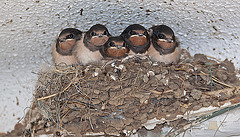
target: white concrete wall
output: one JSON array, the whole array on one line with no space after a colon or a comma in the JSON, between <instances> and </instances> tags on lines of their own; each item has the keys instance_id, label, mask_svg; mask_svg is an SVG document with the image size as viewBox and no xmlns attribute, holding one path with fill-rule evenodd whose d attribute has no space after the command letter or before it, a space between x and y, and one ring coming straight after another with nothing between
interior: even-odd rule
<instances>
[{"instance_id":1,"label":"white concrete wall","mask_svg":"<svg viewBox=\"0 0 240 137\"><path fill-rule=\"evenodd\" d=\"M54 42L61 29L68 27L74 27L79 29L85 31L93 25L99 23L106 25L112 35L119 35L126 26L135 23L139 23L148 28L153 25L162 24L166 24L172 28L181 42L181 46L190 50L191 54L202 53L224 60L226 58L233 60L237 68L240 68L240 60L238 56L240 52L240 0L194 0L190 1L184 0L67 0L58 0L53 1L43 0L16 0L12 1L6 0L1 0L0 3L0 105L0 131L5 132L11 130L19 119L23 116L25 107L29 106L34 88L34 84L36 81L37 75L31 72L38 72L42 63L51 63L51 46ZM83 11L81 16L80 14L81 8Z\"/></svg>"}]
</instances>

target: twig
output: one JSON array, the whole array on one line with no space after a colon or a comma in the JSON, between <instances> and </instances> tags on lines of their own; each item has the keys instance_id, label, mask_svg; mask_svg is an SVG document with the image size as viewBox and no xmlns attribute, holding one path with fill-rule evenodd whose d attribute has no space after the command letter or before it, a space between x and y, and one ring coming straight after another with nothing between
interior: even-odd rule
<instances>
[{"instance_id":1,"label":"twig","mask_svg":"<svg viewBox=\"0 0 240 137\"><path fill-rule=\"evenodd\" d=\"M168 93L173 91L173 89L169 89L171 90L167 90L162 93Z\"/></svg>"},{"instance_id":2,"label":"twig","mask_svg":"<svg viewBox=\"0 0 240 137\"><path fill-rule=\"evenodd\" d=\"M164 137L168 137L171 133L176 127L175 126L172 128L171 129Z\"/></svg>"},{"instance_id":3,"label":"twig","mask_svg":"<svg viewBox=\"0 0 240 137\"><path fill-rule=\"evenodd\" d=\"M60 123L60 127L62 127L62 123L63 119L67 116L70 111L70 108L62 118L61 117Z\"/></svg>"},{"instance_id":4,"label":"twig","mask_svg":"<svg viewBox=\"0 0 240 137\"><path fill-rule=\"evenodd\" d=\"M80 88L76 85L76 82L74 85L76 90L78 94L85 96L89 98L87 94L82 92ZM80 87L81 87L81 86L80 85Z\"/></svg>"},{"instance_id":5,"label":"twig","mask_svg":"<svg viewBox=\"0 0 240 137\"><path fill-rule=\"evenodd\" d=\"M133 84L134 86L136 84L137 80L139 77L140 70L138 70L138 72Z\"/></svg>"},{"instance_id":6,"label":"twig","mask_svg":"<svg viewBox=\"0 0 240 137\"><path fill-rule=\"evenodd\" d=\"M229 113L229 109L228 112L225 117L221 123L218 127L214 134L214 137L215 137L218 131L222 125L223 123L226 119Z\"/></svg>"},{"instance_id":7,"label":"twig","mask_svg":"<svg viewBox=\"0 0 240 137\"><path fill-rule=\"evenodd\" d=\"M213 76L212 78L213 80L214 81L227 87L232 88L234 87L232 86L219 81Z\"/></svg>"},{"instance_id":8,"label":"twig","mask_svg":"<svg viewBox=\"0 0 240 137\"><path fill-rule=\"evenodd\" d=\"M23 120L26 115L26 109L32 109L29 107L25 107L23 111L24 115L19 119L17 123L19 123Z\"/></svg>"},{"instance_id":9,"label":"twig","mask_svg":"<svg viewBox=\"0 0 240 137\"><path fill-rule=\"evenodd\" d=\"M161 92L160 92L156 90L150 90L151 92L159 95L166 93L172 92L174 90L172 89L168 90L165 91Z\"/></svg>"},{"instance_id":10,"label":"twig","mask_svg":"<svg viewBox=\"0 0 240 137\"><path fill-rule=\"evenodd\" d=\"M227 87L233 88L233 86L229 85L219 81L215 76L212 76L212 80ZM199 72L202 73L204 75L209 75L207 74L202 71Z\"/></svg>"},{"instance_id":11,"label":"twig","mask_svg":"<svg viewBox=\"0 0 240 137\"><path fill-rule=\"evenodd\" d=\"M56 114L57 124L57 128L60 129L60 107L59 103L57 103L55 104L56 110Z\"/></svg>"},{"instance_id":12,"label":"twig","mask_svg":"<svg viewBox=\"0 0 240 137\"><path fill-rule=\"evenodd\" d=\"M233 92L238 88L226 88L224 89L218 90L210 92L207 92L203 93L210 96L213 95L213 97L218 97L220 93L224 93L228 96L230 96L228 97L235 95L233 94L237 95L239 94Z\"/></svg>"},{"instance_id":13,"label":"twig","mask_svg":"<svg viewBox=\"0 0 240 137\"><path fill-rule=\"evenodd\" d=\"M207 55L206 56L206 57L214 59L219 62L223 62L222 61L214 57Z\"/></svg>"},{"instance_id":14,"label":"twig","mask_svg":"<svg viewBox=\"0 0 240 137\"><path fill-rule=\"evenodd\" d=\"M94 130L91 120L90 116L89 119L90 125L92 129L93 130Z\"/></svg>"},{"instance_id":15,"label":"twig","mask_svg":"<svg viewBox=\"0 0 240 137\"><path fill-rule=\"evenodd\" d=\"M210 86L211 91L212 91L213 85L213 80L212 67L211 69L212 65L211 63L206 63L204 64L209 65L209 70L211 79ZM212 95L211 97L211 103L212 101Z\"/></svg>"},{"instance_id":16,"label":"twig","mask_svg":"<svg viewBox=\"0 0 240 137\"><path fill-rule=\"evenodd\" d=\"M185 86L184 79L179 76L179 79L182 81L181 86L184 90L187 90Z\"/></svg>"},{"instance_id":17,"label":"twig","mask_svg":"<svg viewBox=\"0 0 240 137\"><path fill-rule=\"evenodd\" d=\"M186 133L186 131L185 129L183 136L181 137L184 137Z\"/></svg>"}]
</instances>

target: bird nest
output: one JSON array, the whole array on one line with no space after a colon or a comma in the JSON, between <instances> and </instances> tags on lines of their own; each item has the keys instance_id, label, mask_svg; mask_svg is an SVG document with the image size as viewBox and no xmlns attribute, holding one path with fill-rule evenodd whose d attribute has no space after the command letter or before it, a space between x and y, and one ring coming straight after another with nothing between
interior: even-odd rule
<instances>
[{"instance_id":1,"label":"bird nest","mask_svg":"<svg viewBox=\"0 0 240 137\"><path fill-rule=\"evenodd\" d=\"M180 63L176 65L166 65L162 63L153 63L147 56L129 56L121 60L109 60L103 65L93 65L84 66L78 65L73 67L59 66L53 69L39 73L39 76L35 91L33 104L26 118L25 136L30 136L34 134L44 134L69 135L115 135L119 136L128 135L135 132L151 120L158 120L175 122L175 129L180 129L184 125L189 124L189 120L178 117L188 114L188 112L198 110L201 108L210 106L219 107L227 102L238 103L239 89L237 86L240 82L236 76L233 64L227 60L220 62L209 58L201 54L196 54L195 56L182 59Z\"/></svg>"}]
</instances>

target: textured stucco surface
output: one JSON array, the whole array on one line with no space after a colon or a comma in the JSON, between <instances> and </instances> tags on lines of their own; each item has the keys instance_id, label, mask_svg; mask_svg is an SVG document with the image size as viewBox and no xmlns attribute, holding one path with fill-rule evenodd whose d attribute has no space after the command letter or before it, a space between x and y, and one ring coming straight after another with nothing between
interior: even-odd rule
<instances>
[{"instance_id":1,"label":"textured stucco surface","mask_svg":"<svg viewBox=\"0 0 240 137\"><path fill-rule=\"evenodd\" d=\"M73 27L85 31L93 25L99 23L106 25L112 35L118 35L129 25L135 23L139 23L148 28L153 25L162 24L166 24L172 28L181 42L181 46L189 50L191 54L202 53L224 60L226 58L233 61L236 67L240 69L240 60L238 56L240 52L240 0L197 0L193 1L181 0L115 0L84 0L80 1L68 0L49 1L45 0L17 0L13 1L7 0L0 0L0 83L0 131L5 132L13 129L15 124L24 114L24 108L30 105L32 95L37 76L34 72L38 72L43 63L48 64L52 64L51 51L51 47L60 31L67 27ZM240 124L239 120L238 116L238 124Z\"/></svg>"}]
</instances>

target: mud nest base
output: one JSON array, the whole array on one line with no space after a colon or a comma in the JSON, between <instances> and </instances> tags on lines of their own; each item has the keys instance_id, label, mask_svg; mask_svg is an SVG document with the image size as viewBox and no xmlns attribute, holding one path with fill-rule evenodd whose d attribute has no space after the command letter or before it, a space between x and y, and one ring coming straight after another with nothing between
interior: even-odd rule
<instances>
[{"instance_id":1,"label":"mud nest base","mask_svg":"<svg viewBox=\"0 0 240 137\"><path fill-rule=\"evenodd\" d=\"M175 65L166 65L162 63L152 63L147 56L136 56L128 57L122 60L112 60L108 61L103 65L96 65L65 67L60 67L39 73L39 77L34 97L35 97L31 111L28 114L25 130L25 135L30 136L34 134L47 134L53 133L57 135L90 135L96 133L107 135L115 135L119 136L128 135L127 133L136 131L140 128L147 122L153 119L174 121L178 124L179 128L183 125L188 123L188 120L176 121L178 115L184 115L188 112L194 110L198 110L203 107L213 106L218 107L229 101L239 100L239 89L236 87L239 83L233 64L227 60L221 62L210 59L204 55L197 54L193 57L183 58L179 64ZM173 121L172 126L176 126Z\"/></svg>"}]
</instances>

